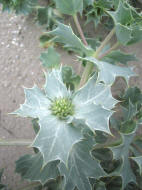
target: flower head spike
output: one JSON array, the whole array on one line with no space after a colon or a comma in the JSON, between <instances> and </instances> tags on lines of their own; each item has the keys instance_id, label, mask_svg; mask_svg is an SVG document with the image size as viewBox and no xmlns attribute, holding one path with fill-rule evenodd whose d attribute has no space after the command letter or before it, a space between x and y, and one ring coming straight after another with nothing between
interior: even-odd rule
<instances>
[{"instance_id":1,"label":"flower head spike","mask_svg":"<svg viewBox=\"0 0 142 190\"><path fill-rule=\"evenodd\" d=\"M46 74L46 82L44 88L44 92L35 86L29 89L25 88L25 93L26 99L24 104L16 111L13 113L25 117L30 117L39 119L40 130L36 137L34 143L31 145L38 148L42 154L44 159L44 164L50 161L55 160L60 160L66 163L68 156L69 152L73 145L82 138L81 129L74 126L72 124L73 119L83 119L85 125L86 123L91 130L100 130L105 132L110 133L108 125L108 120L112 113L111 109L117 102L111 95L110 87L104 85L104 84L96 82L95 77L92 77L84 87L72 95L68 90L63 82L61 69L59 70L53 70L49 73Z\"/></svg>"}]
</instances>

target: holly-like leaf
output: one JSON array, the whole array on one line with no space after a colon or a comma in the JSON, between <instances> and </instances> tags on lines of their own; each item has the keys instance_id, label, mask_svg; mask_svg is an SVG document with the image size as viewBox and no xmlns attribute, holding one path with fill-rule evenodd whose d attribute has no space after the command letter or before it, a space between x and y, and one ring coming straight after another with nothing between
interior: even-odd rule
<instances>
[{"instance_id":1,"label":"holly-like leaf","mask_svg":"<svg viewBox=\"0 0 142 190\"><path fill-rule=\"evenodd\" d=\"M44 157L44 164L45 164L50 161L55 160L61 160L65 163L67 162L67 158L70 150L73 144L77 142L81 137L81 135L80 130L75 128L75 127L64 122L59 120L52 116L46 116L45 118L39 121L40 129L40 131L37 136L32 146L35 147L37 147L43 155Z\"/></svg>"},{"instance_id":2,"label":"holly-like leaf","mask_svg":"<svg viewBox=\"0 0 142 190\"><path fill-rule=\"evenodd\" d=\"M54 25L55 27L56 21L61 21L63 19L62 15L49 4L48 7L38 7L37 10L37 14L36 18L37 22L41 25L46 25L46 28L53 29Z\"/></svg>"},{"instance_id":3,"label":"holly-like leaf","mask_svg":"<svg viewBox=\"0 0 142 190\"><path fill-rule=\"evenodd\" d=\"M70 98L70 94L69 90L68 92L66 87L63 83L62 78L61 69L59 70L54 70L47 75L46 76L46 83L44 87L45 93L41 91L36 87L34 87L30 89L25 89L26 99L25 103L16 111L13 113L25 117L25 116L29 117L38 118L39 120L40 130L32 146L39 149L42 154L44 158L44 165L46 165L46 163L50 161L59 159L66 163L68 155L68 154L71 148L74 143L81 138L81 135L80 130L74 127L65 120L60 120L56 115L52 114L51 107L53 105L52 101L54 101L59 98Z\"/></svg>"},{"instance_id":4,"label":"holly-like leaf","mask_svg":"<svg viewBox=\"0 0 142 190\"><path fill-rule=\"evenodd\" d=\"M72 90L74 90L76 88L80 81L80 76L75 74L72 68L73 67L67 66L63 66L62 69L62 74L63 80L67 87L68 88Z\"/></svg>"},{"instance_id":5,"label":"holly-like leaf","mask_svg":"<svg viewBox=\"0 0 142 190\"><path fill-rule=\"evenodd\" d=\"M47 51L42 53L41 54L40 59L42 62L42 64L45 68L50 69L59 67L60 63L60 56L55 50L53 47L49 47Z\"/></svg>"},{"instance_id":6,"label":"holly-like leaf","mask_svg":"<svg viewBox=\"0 0 142 190\"><path fill-rule=\"evenodd\" d=\"M137 87L130 87L132 88L128 88L128 90L127 90L122 98L123 102L123 105L126 106L128 105L129 101L131 101L133 105L138 105L139 107L142 103L142 94L141 90Z\"/></svg>"},{"instance_id":7,"label":"holly-like leaf","mask_svg":"<svg viewBox=\"0 0 142 190\"><path fill-rule=\"evenodd\" d=\"M52 179L54 179L60 175L57 165L59 164L59 161L54 161L50 162L46 165L43 168L43 158L41 154L42 153L37 153L39 154L29 155L25 155L21 157L16 162L16 168L15 172L19 173L21 175L22 179L26 179L30 181L38 181L43 185L47 182Z\"/></svg>"},{"instance_id":8,"label":"holly-like leaf","mask_svg":"<svg viewBox=\"0 0 142 190\"><path fill-rule=\"evenodd\" d=\"M98 179L101 177L105 175L105 173L101 167L99 162L93 158L91 154L92 146L94 145L93 141L83 140L74 145L70 153L69 158L67 170L67 171L63 173L65 174L66 178L65 190L73 190L76 186L78 190L91 190L92 188L90 182L89 183L89 178L94 178Z\"/></svg>"},{"instance_id":9,"label":"holly-like leaf","mask_svg":"<svg viewBox=\"0 0 142 190\"><path fill-rule=\"evenodd\" d=\"M131 159L133 159L137 164L139 168L140 173L142 176L142 156L138 156L140 157L131 157Z\"/></svg>"},{"instance_id":10,"label":"holly-like leaf","mask_svg":"<svg viewBox=\"0 0 142 190\"><path fill-rule=\"evenodd\" d=\"M109 119L113 112L111 110L117 102L117 100L116 100L112 97L110 87L100 83L97 83L95 77L92 77L84 87L79 90L73 100L76 106L76 118L81 119L85 119L86 124L93 130L98 130L110 133L109 126Z\"/></svg>"},{"instance_id":11,"label":"holly-like leaf","mask_svg":"<svg viewBox=\"0 0 142 190\"><path fill-rule=\"evenodd\" d=\"M64 44L66 48L70 48L74 51L81 54L81 55L83 54L88 55L88 56L93 54L94 52L91 48L84 45L81 41L73 32L71 27L63 24L62 23L58 23L58 27L52 31L47 33L49 34L47 35L49 35L57 37L53 40L56 42L58 42Z\"/></svg>"},{"instance_id":12,"label":"holly-like leaf","mask_svg":"<svg viewBox=\"0 0 142 190\"><path fill-rule=\"evenodd\" d=\"M93 63L94 63L95 67L96 65L98 69L98 80L102 81L107 84L110 85L114 83L116 77L120 76L121 77L125 78L125 79L128 83L129 78L133 76L135 76L135 75L132 68L128 67L122 67L114 65L111 64L103 61L100 61L92 57L86 57L82 59Z\"/></svg>"},{"instance_id":13,"label":"holly-like leaf","mask_svg":"<svg viewBox=\"0 0 142 190\"><path fill-rule=\"evenodd\" d=\"M133 140L135 133L133 132L129 134L121 134L122 136L123 141L122 144L119 145L115 147L111 147L110 149L112 150L114 159L117 160L121 159L122 161L121 167L120 167L119 171L116 172L116 173L117 176L121 176L122 180L122 189L124 189L129 182L133 182L136 183L136 178L132 170L130 163L129 156L129 152L130 146Z\"/></svg>"},{"instance_id":14,"label":"holly-like leaf","mask_svg":"<svg viewBox=\"0 0 142 190\"><path fill-rule=\"evenodd\" d=\"M112 96L110 87L100 83L96 83L96 76L93 76L84 87L72 95L70 91L71 90L67 90L66 86L63 82L62 73L62 69L57 70L53 69L52 71L46 74L46 82L44 86L44 91L42 91L35 86L29 89L25 89L26 98L25 102L18 110L13 113L21 116L26 117L38 118L38 122L40 126L40 129L32 145L34 147L39 149L43 156L43 162L45 166L49 161L59 160L66 163L68 158L69 153L73 145L82 138L81 130L85 124L94 132L94 130L98 130L110 133L109 126L109 118L113 113L111 110L117 102ZM84 125L80 127L72 124L74 120L79 120L84 120Z\"/></svg>"},{"instance_id":15,"label":"holly-like leaf","mask_svg":"<svg viewBox=\"0 0 142 190\"><path fill-rule=\"evenodd\" d=\"M128 121L133 119L133 118L137 113L137 106L132 104L130 100L129 99L128 107L123 107L122 109L125 121Z\"/></svg>"},{"instance_id":16,"label":"holly-like leaf","mask_svg":"<svg viewBox=\"0 0 142 190\"><path fill-rule=\"evenodd\" d=\"M120 1L117 9L115 10L117 11L110 11L108 12L111 16L113 18L116 29L116 34L118 39L122 44L127 45L135 43L141 40L142 40L142 21L141 23L142 15L138 13L137 12L137 11L125 1Z\"/></svg>"},{"instance_id":17,"label":"holly-like leaf","mask_svg":"<svg viewBox=\"0 0 142 190\"><path fill-rule=\"evenodd\" d=\"M74 15L78 12L82 13L83 9L83 0L77 0L79 1L73 0L55 0L57 10L58 8L60 12L64 14L70 15Z\"/></svg>"},{"instance_id":18,"label":"holly-like leaf","mask_svg":"<svg viewBox=\"0 0 142 190\"><path fill-rule=\"evenodd\" d=\"M130 61L136 61L137 59L135 55L131 54L126 54L120 51L121 50L115 50L117 51L113 51L109 54L103 58L104 61L112 63L119 63L126 64Z\"/></svg>"}]
</instances>

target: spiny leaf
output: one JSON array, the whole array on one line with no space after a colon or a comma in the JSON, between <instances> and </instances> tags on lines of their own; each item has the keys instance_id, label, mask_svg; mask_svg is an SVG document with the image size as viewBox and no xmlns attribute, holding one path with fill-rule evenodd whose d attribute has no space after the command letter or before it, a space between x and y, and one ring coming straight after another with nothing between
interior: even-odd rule
<instances>
[{"instance_id":1,"label":"spiny leaf","mask_svg":"<svg viewBox=\"0 0 142 190\"><path fill-rule=\"evenodd\" d=\"M134 140L133 143L133 145L131 147L133 153L135 157L140 157L141 155L142 139L142 135L137 136ZM136 147L138 148L135 148Z\"/></svg>"},{"instance_id":2,"label":"spiny leaf","mask_svg":"<svg viewBox=\"0 0 142 190\"><path fill-rule=\"evenodd\" d=\"M39 120L40 130L33 144L34 147L39 149L42 154L43 154L44 160L44 164L45 166L47 162L58 159L64 161L66 163L68 154L72 146L76 141L80 139L82 135L81 134L80 129L78 129L70 125L67 121L68 120L60 120L57 116L52 114L51 108L52 102L53 100L54 102L56 98L66 97L65 98L69 97L70 99L70 93L67 89L65 85L63 83L62 78L61 69L59 70L53 70L48 74L46 76L46 83L44 88L45 92L45 94L36 87L34 87L30 89L25 89L26 99L25 103L16 111L14 113L24 117L26 116L36 118L40 119Z\"/></svg>"},{"instance_id":3,"label":"spiny leaf","mask_svg":"<svg viewBox=\"0 0 142 190\"><path fill-rule=\"evenodd\" d=\"M48 51L41 53L40 59L42 62L42 64L45 68L50 69L58 67L60 64L60 56L55 50L53 47L49 47L48 50Z\"/></svg>"},{"instance_id":4,"label":"spiny leaf","mask_svg":"<svg viewBox=\"0 0 142 190\"><path fill-rule=\"evenodd\" d=\"M138 105L139 107L142 103L142 94L141 90L137 87L130 87L132 88L128 88L128 89L125 93L122 98L123 102L123 105L127 106L129 102L130 101L131 101L133 105Z\"/></svg>"},{"instance_id":5,"label":"spiny leaf","mask_svg":"<svg viewBox=\"0 0 142 190\"><path fill-rule=\"evenodd\" d=\"M93 65L96 65L98 69L99 74L97 75L99 75L98 79L101 81L102 81L107 84L110 85L114 83L116 77L120 76L126 79L127 83L129 79L129 78L136 75L134 73L132 69L133 68L127 67L122 67L114 65L111 64L103 61L100 61L92 57L87 57L82 59L93 63L95 64Z\"/></svg>"},{"instance_id":6,"label":"spiny leaf","mask_svg":"<svg viewBox=\"0 0 142 190\"><path fill-rule=\"evenodd\" d=\"M48 108L50 101L46 98L44 93L36 86L32 87L34 88L28 88L30 89L26 88L24 89L25 95L25 103L22 105L21 105L19 109L12 113L12 114L16 114L22 117L27 117L38 118L43 117L47 115L49 111L45 108Z\"/></svg>"},{"instance_id":7,"label":"spiny leaf","mask_svg":"<svg viewBox=\"0 0 142 190\"><path fill-rule=\"evenodd\" d=\"M64 14L70 15L74 15L78 12L82 13L83 9L83 0L76 0L78 1L74 0L55 0L57 10L58 8L60 12Z\"/></svg>"},{"instance_id":8,"label":"spiny leaf","mask_svg":"<svg viewBox=\"0 0 142 190\"><path fill-rule=\"evenodd\" d=\"M108 125L110 116L112 115L112 111L110 109L114 107L114 106L117 102L117 100L116 100L112 97L110 87L100 83L96 83L95 80L96 80L93 76L84 87L79 90L74 98L74 102L76 106L76 118L81 119L85 119L86 124L93 130L98 130L110 133L109 127Z\"/></svg>"},{"instance_id":9,"label":"spiny leaf","mask_svg":"<svg viewBox=\"0 0 142 190\"><path fill-rule=\"evenodd\" d=\"M121 50L115 50L117 51L113 51L109 54L103 58L104 61L112 63L118 63L127 64L127 62L132 61L136 61L137 59L135 55L131 54L126 54L120 51Z\"/></svg>"},{"instance_id":10,"label":"spiny leaf","mask_svg":"<svg viewBox=\"0 0 142 190\"><path fill-rule=\"evenodd\" d=\"M46 25L46 28L53 29L54 25L55 27L56 21L61 21L63 19L62 15L49 4L48 7L38 7L37 10L37 14L36 18L37 22L41 25Z\"/></svg>"},{"instance_id":11,"label":"spiny leaf","mask_svg":"<svg viewBox=\"0 0 142 190\"><path fill-rule=\"evenodd\" d=\"M137 106L132 104L130 100L129 101L128 106L127 107L123 107L122 109L125 121L129 121L133 119L133 117L137 114L138 110L137 112Z\"/></svg>"},{"instance_id":12,"label":"spiny leaf","mask_svg":"<svg viewBox=\"0 0 142 190\"><path fill-rule=\"evenodd\" d=\"M73 67L67 66L63 66L62 69L62 74L63 82L66 84L67 88L72 89L70 90L74 90L76 88L80 81L80 76L75 74L72 68Z\"/></svg>"},{"instance_id":13,"label":"spiny leaf","mask_svg":"<svg viewBox=\"0 0 142 190\"><path fill-rule=\"evenodd\" d=\"M116 11L109 11L108 13L110 14L114 21L116 28L116 34L118 39L121 43L125 45L129 45L137 42L141 40L142 40L142 23L141 18L142 20L142 15L138 13L137 12L136 10L125 1L121 1L120 0L119 5Z\"/></svg>"},{"instance_id":14,"label":"spiny leaf","mask_svg":"<svg viewBox=\"0 0 142 190\"><path fill-rule=\"evenodd\" d=\"M105 173L101 167L99 162L92 157L91 153L92 147L94 143L91 141L86 140L82 140L74 145L70 153L69 158L66 177L66 181L65 190L73 190L76 186L78 190L90 190L92 189L91 185L89 181L89 178L93 178L93 177L97 179L105 175Z\"/></svg>"},{"instance_id":15,"label":"spiny leaf","mask_svg":"<svg viewBox=\"0 0 142 190\"><path fill-rule=\"evenodd\" d=\"M71 125L68 124L63 121L59 121L59 120L52 116L46 116L45 118L39 121L40 129L40 130L32 146L38 148L43 155L44 157L44 164L45 164L50 161L55 160L61 160L65 163L67 162L67 158L70 150L71 149L73 144L77 142L82 136L81 135L80 130Z\"/></svg>"},{"instance_id":16,"label":"spiny leaf","mask_svg":"<svg viewBox=\"0 0 142 190\"><path fill-rule=\"evenodd\" d=\"M142 174L142 156L138 156L140 157L131 157L131 159L133 159L137 164L139 168L141 176Z\"/></svg>"},{"instance_id":17,"label":"spiny leaf","mask_svg":"<svg viewBox=\"0 0 142 190\"><path fill-rule=\"evenodd\" d=\"M122 189L124 189L129 182L133 182L136 183L136 178L131 168L130 162L129 159L129 152L130 146L133 140L135 133L133 132L129 134L121 134L123 139L122 145L121 143L119 146L109 148L112 150L114 158L115 159L117 160L122 159L122 164L118 172L116 172L117 177L118 176L121 176L122 180Z\"/></svg>"},{"instance_id":18,"label":"spiny leaf","mask_svg":"<svg viewBox=\"0 0 142 190\"><path fill-rule=\"evenodd\" d=\"M63 82L62 73L62 69L57 70L53 69L52 71L46 74L46 82L44 88L44 92L37 88L36 86L30 89L25 89L26 99L25 103L16 111L13 113L15 114L26 117L38 118L38 122L40 126L40 129L36 137L32 146L39 149L43 156L43 161L44 165L51 161L55 160L59 160L65 163L67 162L69 152L74 144L82 138L81 129L84 128L85 124L94 132L94 130L98 130L110 133L109 126L109 119L112 113L111 109L114 107L117 102L112 96L110 87L100 83L96 83L97 79L94 75L84 87L73 94L68 90ZM74 120L79 120L83 120L83 124L81 127L73 125Z\"/></svg>"},{"instance_id":19,"label":"spiny leaf","mask_svg":"<svg viewBox=\"0 0 142 190\"><path fill-rule=\"evenodd\" d=\"M16 169L15 171L20 174L23 179L26 179L32 181L40 181L42 185L43 185L47 182L52 179L54 179L60 175L59 172L57 165L59 164L59 161L54 161L50 162L46 165L43 168L43 158L41 154L39 152L38 154L32 155L26 155L22 156L19 160L16 161Z\"/></svg>"},{"instance_id":20,"label":"spiny leaf","mask_svg":"<svg viewBox=\"0 0 142 190\"><path fill-rule=\"evenodd\" d=\"M78 53L79 52L82 56L82 54L89 55L93 54L94 51L90 48L85 46L81 41L73 32L70 26L65 25L61 23L58 23L58 27L54 30L50 32L48 32L48 35L54 36L56 37L54 41L61 43L65 45L65 47L70 48L74 51Z\"/></svg>"}]
</instances>

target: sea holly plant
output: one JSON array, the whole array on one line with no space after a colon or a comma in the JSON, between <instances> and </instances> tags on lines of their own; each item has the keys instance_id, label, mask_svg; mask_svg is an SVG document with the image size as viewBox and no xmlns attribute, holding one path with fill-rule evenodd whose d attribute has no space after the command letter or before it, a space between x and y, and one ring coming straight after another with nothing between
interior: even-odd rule
<instances>
[{"instance_id":1,"label":"sea holly plant","mask_svg":"<svg viewBox=\"0 0 142 190\"><path fill-rule=\"evenodd\" d=\"M129 78L137 76L134 72L134 67L130 67L128 62L137 60L136 55L125 53L119 49L123 46L127 46L133 44L142 39L141 13L136 10L130 3L130 1L119 0L117 1L111 0L111 5L106 1L100 0L96 1L88 0L69 1L59 0L50 1L49 9L51 5L62 17L62 23L51 14L50 20L48 12L43 6L38 9L38 19L43 26L47 22L54 21L53 29L44 33L40 39L43 47L49 47L46 51L41 53L40 59L44 68L45 79L45 83L42 89L35 85L31 88L24 88L25 96L25 102L15 111L12 114L24 117L28 117L32 118L33 128L35 132L35 139L28 141L8 141L1 140L0 145L28 145L34 150L34 154L24 155L16 161L16 171L22 178L32 183L24 189L73 190L140 190L142 187L142 138L141 134L142 114L142 91L137 87L130 87ZM78 15L84 15L90 6L98 10L111 20L113 27L104 40L95 44L95 48L89 42L84 33L79 21ZM60 55L56 50L57 45L67 51L75 53L79 70L74 71L72 66L62 64ZM114 91L115 83L121 77L125 84L120 94L112 95ZM73 19L78 33L69 25L64 23L65 14ZM95 12L94 23L96 18L99 12ZM88 18L89 20L90 12L88 12ZM99 16L98 21L102 22ZM114 41L114 44L109 42Z\"/></svg>"}]
</instances>

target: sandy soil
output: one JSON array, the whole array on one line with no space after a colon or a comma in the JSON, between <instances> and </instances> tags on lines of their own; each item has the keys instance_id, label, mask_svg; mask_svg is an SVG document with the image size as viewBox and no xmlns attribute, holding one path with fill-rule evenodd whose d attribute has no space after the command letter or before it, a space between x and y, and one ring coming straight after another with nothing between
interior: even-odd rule
<instances>
[{"instance_id":1,"label":"sandy soil","mask_svg":"<svg viewBox=\"0 0 142 190\"><path fill-rule=\"evenodd\" d=\"M31 124L30 119L17 118L13 116L7 114L18 108L20 103L24 103L24 92L21 86L32 87L34 83L39 84L37 85L42 86L44 82L44 79L41 64L39 59L40 53L43 50L39 47L39 43L38 39L42 32L42 29L34 23L32 18L28 17L20 16L16 16L12 14L8 15L7 13L0 13L0 138L9 139L33 139L34 135ZM27 147L0 147L0 168L5 168L3 182L13 189L22 187L24 183L20 181L20 177L14 173L15 162L18 158L26 153L30 153L31 149ZM136 66L135 71L140 76L132 80L131 79L131 84L135 84L142 88L142 65L140 61L131 63L131 65ZM126 53L132 51L136 53L140 60L142 60L142 42L132 47L125 48ZM62 55L62 63L67 64L76 63L76 57L68 55L64 51L58 50ZM121 88L121 82L115 90L117 93Z\"/></svg>"}]
</instances>

